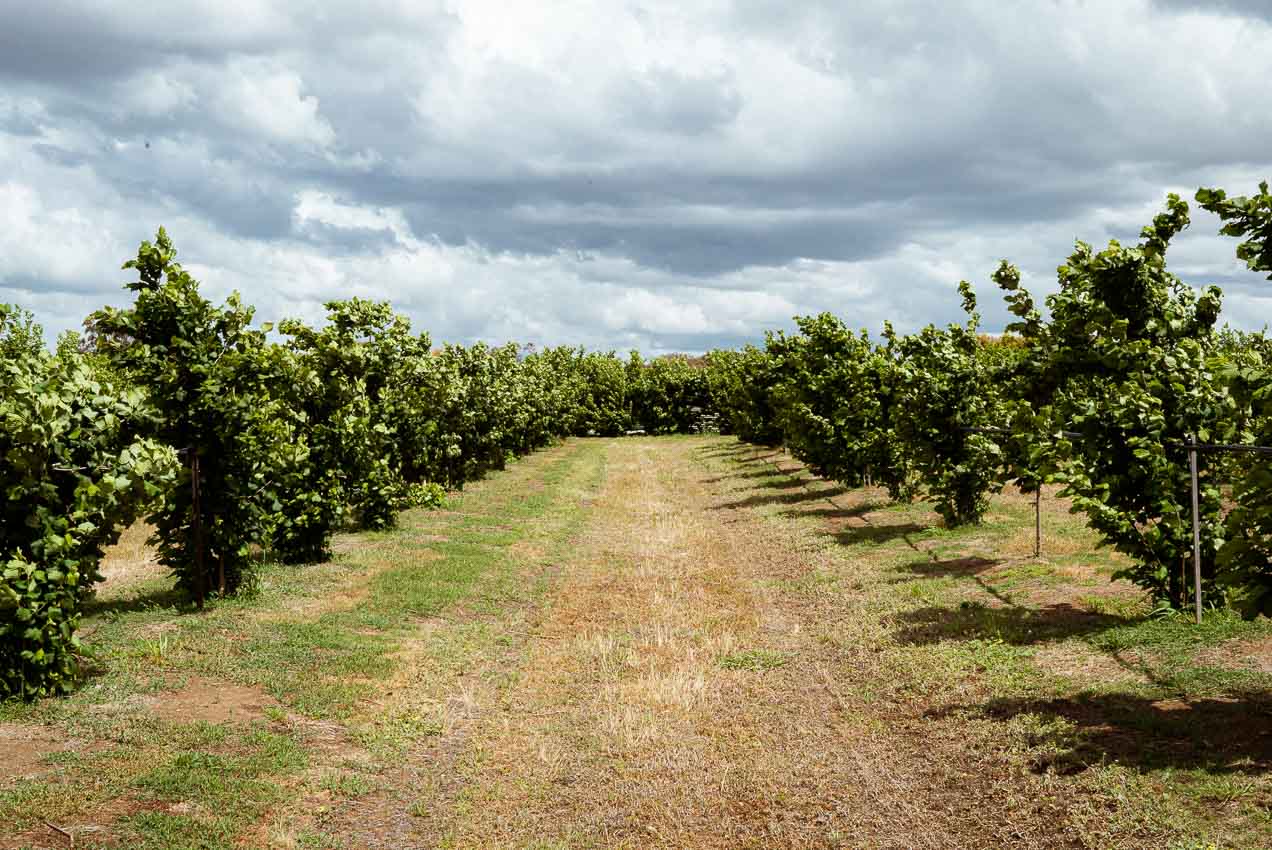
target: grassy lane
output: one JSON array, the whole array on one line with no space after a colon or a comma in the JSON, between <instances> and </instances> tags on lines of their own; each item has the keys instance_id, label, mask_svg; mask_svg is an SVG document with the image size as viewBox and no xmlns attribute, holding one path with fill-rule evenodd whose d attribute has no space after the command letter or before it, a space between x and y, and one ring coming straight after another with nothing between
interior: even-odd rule
<instances>
[{"instance_id":1,"label":"grassy lane","mask_svg":"<svg viewBox=\"0 0 1272 850\"><path fill-rule=\"evenodd\" d=\"M1241 848L1270 846L1268 762L1268 624L1247 624L1218 612L1199 630L1179 618L1154 619L1133 587L1108 580L1120 563L1049 493L1043 560L1032 559L1032 504L1017 496L1002 496L982 527L947 532L924 505L888 506L879 492L842 490L804 475L789 458L710 438L611 441L607 482L526 646L520 670L476 712L476 725L423 784L407 847L850 847L891 848L1106 847Z\"/></svg>"},{"instance_id":2,"label":"grassy lane","mask_svg":"<svg viewBox=\"0 0 1272 850\"><path fill-rule=\"evenodd\" d=\"M1172 848L1272 848L1272 625L1211 611L1200 629L1179 616L1156 616L1133 586L1109 580L1120 565L1052 492L1043 500L1043 558L1034 559L1032 501L1008 493L996 498L984 525L949 532L924 504L892 505L876 490L847 491L809 476L788 456L715 437L570 441L476 485L440 512L410 512L394 532L339 537L333 562L300 569L266 568L256 598L220 603L204 614L177 611L134 540L130 566L106 586L84 632L99 654L99 672L72 699L0 708L0 847L65 847L72 832L76 847L481 848Z\"/></svg>"},{"instance_id":3,"label":"grassy lane","mask_svg":"<svg viewBox=\"0 0 1272 850\"><path fill-rule=\"evenodd\" d=\"M70 699L0 709L0 847L68 847L70 833L77 847L130 845L137 848L334 847L321 826L325 816L337 816L348 801L374 794L403 752L430 738L443 736L454 723L454 707L407 688L416 680L444 681L462 676L470 650L498 640L503 621L513 622L545 584L551 553L562 545L586 508L583 496L603 478L605 457L596 443L573 442L524 460L450 500L446 512L408 512L394 531L338 537L333 562L304 568L266 567L255 597L221 602L200 615L175 609L162 577L140 568L118 587L106 586L82 633L98 657L96 675ZM463 625L439 629L450 616Z\"/></svg>"},{"instance_id":4,"label":"grassy lane","mask_svg":"<svg viewBox=\"0 0 1272 850\"><path fill-rule=\"evenodd\" d=\"M1002 846L1006 836L1039 846L1058 846L1047 833L1064 809L1043 784L1009 771L976 777L978 788L966 787L980 765L950 742L934 742L918 722L900 720L877 696L888 687L921 685L920 671L895 670L881 651L882 622L835 541L783 514L807 496L795 481L739 467L727 442L709 439L614 442L609 475L574 558L567 565L518 682L506 695L503 713L486 724L462 761L463 787L449 798L450 810L419 829L418 846L499 847L914 847ZM979 791L998 795L989 807Z\"/></svg>"}]
</instances>

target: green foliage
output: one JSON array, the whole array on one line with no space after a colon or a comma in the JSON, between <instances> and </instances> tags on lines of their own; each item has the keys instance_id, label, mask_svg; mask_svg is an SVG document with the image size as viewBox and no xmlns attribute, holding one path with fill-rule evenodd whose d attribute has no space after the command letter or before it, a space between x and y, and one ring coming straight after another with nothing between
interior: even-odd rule
<instances>
[{"instance_id":1,"label":"green foliage","mask_svg":"<svg viewBox=\"0 0 1272 850\"><path fill-rule=\"evenodd\" d=\"M317 561L326 555L330 535L350 513L366 528L382 528L392 525L406 494L395 422L408 420L403 409L407 387L399 379L407 360L429 350L428 336L412 337L407 320L394 314L387 303L356 299L327 302L328 322L318 331L295 319L281 322L278 330L292 338L287 347L294 360L284 386L276 389L296 416L307 450L280 496L281 510L274 533L274 548L288 562Z\"/></svg>"},{"instance_id":2,"label":"green foliage","mask_svg":"<svg viewBox=\"0 0 1272 850\"><path fill-rule=\"evenodd\" d=\"M691 433L700 430L703 413L710 408L710 396L705 370L700 366L691 364L684 356L663 356L644 362L634 350L628 361L626 382L632 423L652 434Z\"/></svg>"},{"instance_id":3,"label":"green foliage","mask_svg":"<svg viewBox=\"0 0 1272 850\"><path fill-rule=\"evenodd\" d=\"M875 482L887 486L895 497L909 494L908 458L901 453L894 428L897 371L891 348L873 345L864 331L854 334L838 319L826 312L816 317L796 317L799 335L770 335L767 350L780 377L771 394L776 420L787 448L819 474L853 487Z\"/></svg>"},{"instance_id":4,"label":"green foliage","mask_svg":"<svg viewBox=\"0 0 1272 850\"><path fill-rule=\"evenodd\" d=\"M999 426L1006 432L995 436L1001 450L1001 474L1003 483L1014 482L1023 493L1037 493L1043 484L1052 481L1059 469L1053 432L1063 429L1063 423L1056 421L1053 403L1057 376L1044 357L1038 355L1033 346L1041 331L1042 319L1030 294L1020 287L1020 272L1004 259L993 275L994 282L1004 291L1008 309L1019 320L1008 327L1017 334L1004 335L1004 341L995 346L982 346L983 357L992 372L990 380L1000 393Z\"/></svg>"},{"instance_id":5,"label":"green foliage","mask_svg":"<svg viewBox=\"0 0 1272 850\"><path fill-rule=\"evenodd\" d=\"M518 383L526 414L519 453L525 453L550 442L560 435L585 433L580 424L583 399L589 395L589 385L580 368L583 350L564 346L539 351L527 345L520 365L522 380Z\"/></svg>"},{"instance_id":6,"label":"green foliage","mask_svg":"<svg viewBox=\"0 0 1272 850\"><path fill-rule=\"evenodd\" d=\"M930 325L916 334L899 338L887 331L893 349L895 408L892 417L900 449L948 527L979 522L988 508L988 496L1000 488L1000 448L991 437L969 430L992 425L997 399L990 366L982 354L977 335L978 316L975 312L975 299L968 283L959 284L969 322L940 329Z\"/></svg>"},{"instance_id":7,"label":"green foliage","mask_svg":"<svg viewBox=\"0 0 1272 850\"><path fill-rule=\"evenodd\" d=\"M176 250L161 227L154 244L145 241L124 268L137 270L139 280L126 286L137 295L130 309L105 308L89 318L99 345L127 375L146 388L158 414L149 435L184 454L185 465L177 486L168 490L164 502L152 516L162 563L171 569L180 587L202 599L209 590L232 592L248 568L252 545L270 539L282 476L295 466L304 448L288 407L270 390L289 376L279 373L280 362L265 341L265 331L250 328L253 312L234 294L219 308L199 295L197 282L175 261Z\"/></svg>"},{"instance_id":8,"label":"green foliage","mask_svg":"<svg viewBox=\"0 0 1272 850\"><path fill-rule=\"evenodd\" d=\"M1066 491L1104 540L1135 560L1121 575L1177 607L1185 603L1184 561L1191 549L1190 480L1185 450L1174 446L1193 433L1204 442L1230 433L1234 407L1230 394L1216 380L1210 361L1217 343L1213 327L1219 310L1220 292L1212 286L1199 294L1166 270L1165 254L1170 240L1188 224L1188 205L1172 194L1165 211L1143 230L1140 244L1127 248L1114 241L1099 254L1082 241L1059 271L1060 292L1048 298L1051 320L1043 321L1008 266L997 276L1019 321L1012 327L1030 342L1029 366L1040 394L1035 423L1050 423L1053 436L1063 427L1080 433L1080 438L1051 437ZM1219 495L1208 474L1210 458L1202 454L1203 487L1201 500L1203 576L1215 577L1215 554L1222 541Z\"/></svg>"},{"instance_id":9,"label":"green foliage","mask_svg":"<svg viewBox=\"0 0 1272 850\"><path fill-rule=\"evenodd\" d=\"M576 366L582 384L578 398L578 407L573 432L581 435L616 436L621 434L631 426L631 417L627 402L627 372L625 364L612 352L605 353L591 352L586 354L580 353Z\"/></svg>"},{"instance_id":10,"label":"green foliage","mask_svg":"<svg viewBox=\"0 0 1272 850\"><path fill-rule=\"evenodd\" d=\"M816 472L852 487L873 482L887 487L893 499L909 499L918 492L920 482L949 526L978 522L986 509L988 495L1000 486L1000 449L995 441L969 430L989 425L1000 406L994 380L1000 372L1021 359L1020 344L1013 342L1010 353L986 353L987 346L978 338L974 296L963 283L964 306L972 316L966 326L955 325L943 330L930 326L914 336L901 337L885 326L885 345L874 345L864 331L855 334L831 314L796 318L798 334L769 334L765 351L712 352L708 359L708 380L714 403L730 430L751 442L782 443Z\"/></svg>"},{"instance_id":11,"label":"green foliage","mask_svg":"<svg viewBox=\"0 0 1272 850\"><path fill-rule=\"evenodd\" d=\"M424 508L433 509L442 507L445 502L446 491L441 485L429 482L417 482L409 485L405 499L406 506L414 508Z\"/></svg>"},{"instance_id":12,"label":"green foliage","mask_svg":"<svg viewBox=\"0 0 1272 850\"><path fill-rule=\"evenodd\" d=\"M30 312L13 305L0 303L0 362L8 363L17 363L38 358L44 351L42 330Z\"/></svg>"},{"instance_id":13,"label":"green foliage","mask_svg":"<svg viewBox=\"0 0 1272 850\"><path fill-rule=\"evenodd\" d=\"M1259 614L1272 615L1272 468L1266 456L1256 456L1237 467L1238 476L1231 495L1235 504L1224 520L1224 542L1217 554L1218 569L1217 578L1228 592L1231 603L1249 617ZM1237 403L1258 413L1253 439L1259 445L1272 445L1272 364L1265 360L1256 364L1228 364L1222 377Z\"/></svg>"},{"instance_id":14,"label":"green foliage","mask_svg":"<svg viewBox=\"0 0 1272 850\"><path fill-rule=\"evenodd\" d=\"M437 411L442 442L449 449L441 460L444 480L449 486L458 487L492 469L503 469L515 445L510 415L515 401L509 392L517 362L516 345L510 345L493 349L482 342L468 347L448 344L435 356L436 366L443 372L448 389L445 405Z\"/></svg>"},{"instance_id":15,"label":"green foliage","mask_svg":"<svg viewBox=\"0 0 1272 850\"><path fill-rule=\"evenodd\" d=\"M272 554L285 563L307 563L320 561L328 554L330 537L349 514L348 469L334 461L346 454L359 456L360 437L368 430L365 397L356 397L344 408L333 400L340 386L324 382L311 355L272 345L270 355L278 365L272 393L284 402L278 411L290 419L294 445L285 465L277 471L276 507L270 528Z\"/></svg>"},{"instance_id":16,"label":"green foliage","mask_svg":"<svg viewBox=\"0 0 1272 850\"><path fill-rule=\"evenodd\" d=\"M778 423L772 394L779 377L775 360L767 351L749 345L740 351L714 350L708 354L706 376L712 406L719 415L722 432L733 434L750 443L773 446L781 444L783 435Z\"/></svg>"},{"instance_id":17,"label":"green foliage","mask_svg":"<svg viewBox=\"0 0 1272 850\"><path fill-rule=\"evenodd\" d=\"M1248 237L1237 246L1237 257L1245 262L1252 271L1268 273L1268 279L1272 280L1272 196L1269 192L1269 184L1265 181L1259 184L1259 193L1251 197L1241 196L1229 198L1224 190L1201 188L1196 193L1196 200L1203 208L1218 215L1225 223L1221 230L1221 234L1239 238Z\"/></svg>"},{"instance_id":18,"label":"green foliage","mask_svg":"<svg viewBox=\"0 0 1272 850\"><path fill-rule=\"evenodd\" d=\"M1218 554L1219 579L1229 591L1231 601L1247 615L1272 615L1272 472L1265 456L1233 459L1228 469L1237 479L1232 493L1236 504L1225 520L1225 541ZM1272 344L1265 335L1228 332L1221 337L1221 377L1238 404L1238 413L1247 417L1241 421L1259 445L1272 445ZM1256 196L1229 198L1222 189L1198 189L1196 201L1226 222L1220 233L1244 239L1235 251L1252 271L1266 272L1272 280L1272 201L1267 182L1261 182Z\"/></svg>"},{"instance_id":19,"label":"green foliage","mask_svg":"<svg viewBox=\"0 0 1272 850\"><path fill-rule=\"evenodd\" d=\"M84 357L72 349L52 355L43 350L38 327L22 312L0 304L0 483L5 497L0 515L0 697L30 698L69 690L75 679L74 656L80 644L75 636L81 599L101 577L97 569L104 547L116 541L120 529L147 508L175 476L176 460L171 451L138 435L151 424L153 413L139 391L101 381Z\"/></svg>"}]
</instances>

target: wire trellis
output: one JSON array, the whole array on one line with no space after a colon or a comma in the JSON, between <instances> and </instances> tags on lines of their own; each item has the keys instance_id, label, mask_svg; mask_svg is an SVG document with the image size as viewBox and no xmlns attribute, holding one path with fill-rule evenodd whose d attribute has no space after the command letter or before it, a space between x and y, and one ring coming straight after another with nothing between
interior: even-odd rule
<instances>
[{"instance_id":1,"label":"wire trellis","mask_svg":"<svg viewBox=\"0 0 1272 850\"><path fill-rule=\"evenodd\" d=\"M1185 442L1172 441L1162 444L1168 447L1184 449L1188 452L1188 458L1191 486L1191 499L1193 544L1192 548L1193 566L1195 620L1199 625L1202 620L1203 606L1201 564L1199 495L1200 491L1197 457L1202 452L1254 454L1266 456L1272 455L1272 447L1243 444L1215 443L1202 443L1196 441L1195 435L1188 434ZM1035 558L1041 555L1041 521L1040 506L1041 485L1035 495ZM1015 434L1011 429L994 426L976 427L962 427L958 430L968 433L993 434ZM1081 439L1086 436L1082 432L1062 430L1049 433L1072 439Z\"/></svg>"}]
</instances>

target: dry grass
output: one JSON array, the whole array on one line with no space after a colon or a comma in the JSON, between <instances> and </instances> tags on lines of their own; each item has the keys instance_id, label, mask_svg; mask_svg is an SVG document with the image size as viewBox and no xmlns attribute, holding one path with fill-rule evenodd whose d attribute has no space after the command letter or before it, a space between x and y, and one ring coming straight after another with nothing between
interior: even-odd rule
<instances>
[{"instance_id":1,"label":"dry grass","mask_svg":"<svg viewBox=\"0 0 1272 850\"><path fill-rule=\"evenodd\" d=\"M1068 678L1081 686L1106 686L1131 683L1137 684L1149 682L1144 672L1135 666L1141 659L1137 654L1131 653L1121 660L1112 657L1106 653L1096 651L1080 641L1067 641L1044 646L1035 652L1032 659L1038 666L1051 674Z\"/></svg>"},{"instance_id":2,"label":"dry grass","mask_svg":"<svg viewBox=\"0 0 1272 850\"><path fill-rule=\"evenodd\" d=\"M39 776L50 772L52 768L46 761L48 754L82 750L85 742L64 736L55 730L10 723L0 723L0 753L4 754L0 762L0 783L6 783L17 778Z\"/></svg>"},{"instance_id":3,"label":"dry grass","mask_svg":"<svg viewBox=\"0 0 1272 850\"><path fill-rule=\"evenodd\" d=\"M1204 649L1196 655L1195 662L1204 665L1239 670L1249 670L1272 675L1272 637L1263 637L1251 640L1238 639Z\"/></svg>"},{"instance_id":4,"label":"dry grass","mask_svg":"<svg viewBox=\"0 0 1272 850\"><path fill-rule=\"evenodd\" d=\"M337 719L307 719L266 699L260 689L199 680L160 696L175 721L191 709L214 722L266 719L304 743L309 765L288 779L289 801L268 809L238 840L241 846L307 847L910 848L1192 847L1217 835L1254 838L1216 846L1258 846L1267 799L1265 723L1244 691L1272 669L1272 637L1220 623L1208 649L1166 622L1144 620L1134 588L1108 579L1120 559L1092 548L1094 537L1051 490L1043 500L1044 552L1033 559L1032 498L1009 491L995 498L984 527L946 530L926 505L889 505L880 490L845 490L807 475L793 459L715 438L583 441L561 456L590 458L553 478L548 455L519 463L498 486L473 488L455 510L429 514L390 534L344 537L337 564L306 568L311 587L274 592L267 605L241 610L244 625L338 623L391 660L375 688ZM374 579L390 563L432 572L441 564L479 567L481 578L438 609L399 609L391 626L373 616L386 588ZM132 530L112 555L108 589L140 588L163 574L143 550L144 530ZM135 625L141 654L155 650L154 667L178 673L162 649L164 620L156 615ZM551 501L524 512L526 495L543 492ZM57 740L31 740L27 750L58 749ZM155 711L150 695L135 698L143 714Z\"/></svg>"},{"instance_id":5,"label":"dry grass","mask_svg":"<svg viewBox=\"0 0 1272 850\"><path fill-rule=\"evenodd\" d=\"M100 592L103 597L119 598L143 583L164 577L167 571L158 563L156 550L148 544L148 539L154 531L154 527L140 521L123 530L117 543L106 549L100 568L106 583Z\"/></svg>"},{"instance_id":6,"label":"dry grass","mask_svg":"<svg viewBox=\"0 0 1272 850\"><path fill-rule=\"evenodd\" d=\"M973 815L960 767L932 762L933 748L956 748L956 739L937 745L927 734L894 733L859 702L852 667L877 664L857 646L848 651L824 639L831 620L845 614L826 605L829 598L786 590L827 565L816 552L798 551L766 522L743 509L727 509L730 498L692 458L707 443L622 441L610 445L609 482L594 505L587 535L565 568L554 601L502 711L482 724L468 752L466 783L445 813L442 800L432 801L422 841L467 847L884 847L929 848L1001 846L993 831ZM1023 846L1054 846L1041 823L1014 825ZM1025 789L1012 789L1010 797L1031 798ZM1028 805L1046 812L1038 794ZM982 783L998 791L994 775Z\"/></svg>"}]
</instances>

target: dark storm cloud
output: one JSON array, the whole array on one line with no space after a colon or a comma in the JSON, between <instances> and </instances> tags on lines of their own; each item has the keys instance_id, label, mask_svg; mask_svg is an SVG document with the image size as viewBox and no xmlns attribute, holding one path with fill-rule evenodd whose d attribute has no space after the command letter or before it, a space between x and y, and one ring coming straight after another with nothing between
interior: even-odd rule
<instances>
[{"instance_id":1,"label":"dark storm cloud","mask_svg":"<svg viewBox=\"0 0 1272 850\"><path fill-rule=\"evenodd\" d=\"M618 251L651 266L696 277L754 265L780 265L801 257L846 261L871 259L927 231L947 228L953 220L1001 224L1019 221L1023 212L1033 221L1060 221L1090 206L1094 198L1111 204L1137 198L1134 188L1110 182L1104 174L1068 173L1050 183L1032 175L1030 180L1009 181L1002 170L978 168L965 152L950 152L945 157L896 163L873 170L847 165L814 174L779 177L716 176L687 173L638 172L618 176L545 178L532 176L501 181L385 179L348 175L332 181L344 196L373 204L402 207L414 231L459 246L475 240L494 250L546 254L563 248L587 251ZM694 211L701 206L723 211L705 220Z\"/></svg>"},{"instance_id":2,"label":"dark storm cloud","mask_svg":"<svg viewBox=\"0 0 1272 850\"><path fill-rule=\"evenodd\" d=\"M66 3L50 3L47 7L37 3L15 3L6 8L0 33L0 75L22 80L36 80L74 84L86 79L120 76L154 61L153 50L143 50L135 41L118 38L120 34L112 32L113 17L104 10L74 10Z\"/></svg>"},{"instance_id":3,"label":"dark storm cloud","mask_svg":"<svg viewBox=\"0 0 1272 850\"><path fill-rule=\"evenodd\" d=\"M47 0L43 2L6 4L0 29L0 74L19 80L38 81L55 85L97 85L104 81L124 77L141 68L152 67L174 57L215 62L231 51L241 53L263 50L278 42L267 27L283 23L281 19L259 21L260 26L235 25L227 20L215 26L201 26L183 17L182 5L141 2L117 5L66 0ZM233 14L234 6L228 3L224 11ZM214 11L215 7L207 3L203 11Z\"/></svg>"},{"instance_id":4,"label":"dark storm cloud","mask_svg":"<svg viewBox=\"0 0 1272 850\"><path fill-rule=\"evenodd\" d=\"M677 210L675 199L660 199L664 215L651 215L637 204L598 211L571 210L569 217L555 222L534 208L510 210L489 203L489 198L480 193L475 197L443 203L405 206L405 215L415 233L433 235L449 245L465 245L478 234L480 243L495 250L531 254L552 254L562 249L584 252L618 253L646 266L695 277L706 277L754 265L780 265L802 257L849 261L876 258L895 246L904 234L884 216L828 210L787 221L768 219L765 215L751 221L720 221L717 214L704 221L689 211Z\"/></svg>"}]
</instances>

